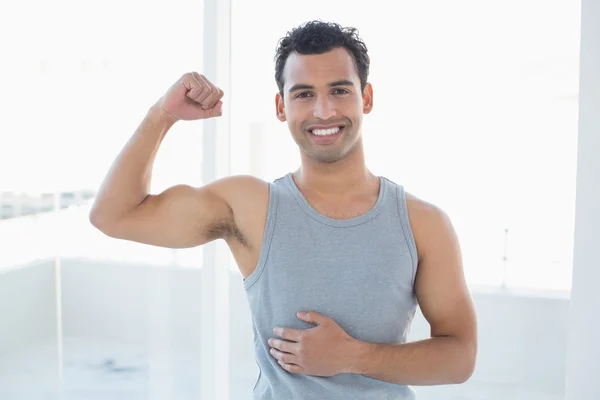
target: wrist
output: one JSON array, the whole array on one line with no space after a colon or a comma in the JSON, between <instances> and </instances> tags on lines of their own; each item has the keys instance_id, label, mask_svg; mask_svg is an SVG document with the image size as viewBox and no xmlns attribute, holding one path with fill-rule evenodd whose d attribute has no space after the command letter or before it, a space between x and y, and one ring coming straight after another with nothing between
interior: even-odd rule
<instances>
[{"instance_id":1,"label":"wrist","mask_svg":"<svg viewBox=\"0 0 600 400\"><path fill-rule=\"evenodd\" d=\"M169 113L158 103L153 104L148 111L148 118L149 118L155 121L163 124L169 127L175 124L178 120L176 117Z\"/></svg>"},{"instance_id":2,"label":"wrist","mask_svg":"<svg viewBox=\"0 0 600 400\"><path fill-rule=\"evenodd\" d=\"M367 370L367 366L370 359L372 355L376 348L376 344L355 340L350 347L349 353L350 357L346 373L361 374L365 374Z\"/></svg>"}]
</instances>

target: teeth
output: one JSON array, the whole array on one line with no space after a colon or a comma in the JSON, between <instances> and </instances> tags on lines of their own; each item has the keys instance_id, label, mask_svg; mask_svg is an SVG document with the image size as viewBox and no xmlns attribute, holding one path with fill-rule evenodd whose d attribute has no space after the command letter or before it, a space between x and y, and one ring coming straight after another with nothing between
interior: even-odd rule
<instances>
[{"instance_id":1,"label":"teeth","mask_svg":"<svg viewBox=\"0 0 600 400\"><path fill-rule=\"evenodd\" d=\"M316 135L321 136L331 135L336 133L339 132L340 128L338 127L334 127L336 128L322 129L316 129L312 130L312 133Z\"/></svg>"}]
</instances>

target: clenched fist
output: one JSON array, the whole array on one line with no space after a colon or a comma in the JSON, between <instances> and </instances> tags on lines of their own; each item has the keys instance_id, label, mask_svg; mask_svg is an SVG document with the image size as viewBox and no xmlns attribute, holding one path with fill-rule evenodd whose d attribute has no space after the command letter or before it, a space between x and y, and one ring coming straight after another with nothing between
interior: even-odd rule
<instances>
[{"instance_id":1,"label":"clenched fist","mask_svg":"<svg viewBox=\"0 0 600 400\"><path fill-rule=\"evenodd\" d=\"M161 97L157 103L163 110L176 120L192 120L205 119L222 115L222 103L220 100L224 95L223 91L218 88L202 75L196 72L191 72L185 74L169 88L167 92Z\"/></svg>"}]
</instances>

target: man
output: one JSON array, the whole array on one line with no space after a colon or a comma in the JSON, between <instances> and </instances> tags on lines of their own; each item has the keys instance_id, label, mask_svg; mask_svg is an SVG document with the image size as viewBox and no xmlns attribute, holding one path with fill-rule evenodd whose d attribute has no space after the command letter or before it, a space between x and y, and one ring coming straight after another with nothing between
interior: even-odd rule
<instances>
[{"instance_id":1,"label":"man","mask_svg":"<svg viewBox=\"0 0 600 400\"><path fill-rule=\"evenodd\" d=\"M367 81L370 60L365 46L353 28L343 28L336 24L312 21L293 30L279 42L276 58L276 78L279 88L275 101L277 119L286 123L301 153L301 166L296 171L269 183L248 175L222 178L199 188L178 184L155 196L148 193L152 167L158 148L170 128L179 120L194 120L221 116L223 92L197 72L185 74L152 107L107 174L90 213L91 223L109 236L158 246L177 248L198 246L219 238L227 242L243 276L253 319L256 359L261 372L254 388L255 399L414 399L414 392L409 386L462 383L473 373L477 350L476 315L464 278L459 242L447 215L440 209L404 191L402 186L371 173L365 164L362 140L362 117L373 109L373 88ZM431 339L405 343L417 303L431 325Z\"/></svg>"}]
</instances>

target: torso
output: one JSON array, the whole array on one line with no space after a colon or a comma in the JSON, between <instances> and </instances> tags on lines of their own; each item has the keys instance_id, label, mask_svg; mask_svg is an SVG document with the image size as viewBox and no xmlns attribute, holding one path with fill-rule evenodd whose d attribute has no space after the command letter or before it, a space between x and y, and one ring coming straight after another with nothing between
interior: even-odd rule
<instances>
[{"instance_id":1,"label":"torso","mask_svg":"<svg viewBox=\"0 0 600 400\"><path fill-rule=\"evenodd\" d=\"M254 271L258 263L261 251L269 201L269 188L267 183L263 182L250 190L240 198L239 204L232 204L236 220L236 228L237 234L231 236L226 241L244 279L250 276ZM371 208L377 199L376 191L356 199L335 199L331 200L314 198L307 193L303 193L308 201L315 210L326 216L336 219L347 219L356 217L365 213ZM410 223L415 237L416 246L418 251L420 238L418 226L421 212L431 206L411 194L406 193L407 203Z\"/></svg>"}]
</instances>

